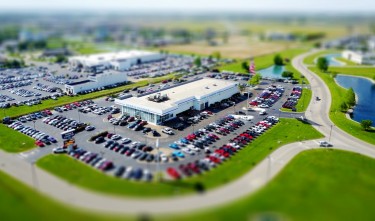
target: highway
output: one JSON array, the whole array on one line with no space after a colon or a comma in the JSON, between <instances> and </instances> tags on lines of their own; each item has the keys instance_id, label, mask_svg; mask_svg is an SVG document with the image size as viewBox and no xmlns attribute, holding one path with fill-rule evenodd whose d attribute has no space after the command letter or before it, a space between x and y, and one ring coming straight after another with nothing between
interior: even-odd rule
<instances>
[{"instance_id":1,"label":"highway","mask_svg":"<svg viewBox=\"0 0 375 221\"><path fill-rule=\"evenodd\" d=\"M285 145L276 150L261 162L253 169L238 179L227 184L201 194L195 194L184 196L169 197L146 199L114 196L95 192L72 185L23 160L15 154L11 154L0 151L1 169L19 180L33 187L42 193L54 199L80 209L88 210L92 212L96 212L116 214L151 214L174 213L189 212L195 210L222 205L249 195L265 185L277 175L279 171L283 169L288 162L301 152L308 149L320 148L318 144L318 140L311 140ZM375 158L375 149L373 145L364 142L347 134L338 128L334 126L328 116L331 100L331 96L328 88L321 79L307 69L303 63L303 58L314 52L309 52L293 59L292 64L298 70L309 80L313 93L313 98L305 114L306 118L310 121L315 128L325 135L324 140L330 140L336 149L346 150L359 153L370 157ZM313 99L317 96L321 97L320 102Z\"/></svg>"}]
</instances>

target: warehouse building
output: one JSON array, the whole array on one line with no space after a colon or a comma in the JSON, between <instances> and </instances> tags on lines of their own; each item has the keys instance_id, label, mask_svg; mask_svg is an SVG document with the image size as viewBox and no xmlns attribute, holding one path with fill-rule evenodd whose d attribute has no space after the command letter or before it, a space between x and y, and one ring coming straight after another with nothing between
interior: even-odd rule
<instances>
[{"instance_id":1,"label":"warehouse building","mask_svg":"<svg viewBox=\"0 0 375 221\"><path fill-rule=\"evenodd\" d=\"M133 97L123 100L115 99L115 103L121 106L123 114L133 116L146 121L150 123L159 125L166 121L170 120L176 117L178 114L188 110L203 110L215 103L231 97L235 94L239 92L237 84L229 81L214 79L202 79L197 81L192 82L165 90L140 97Z\"/></svg>"},{"instance_id":2,"label":"warehouse building","mask_svg":"<svg viewBox=\"0 0 375 221\"><path fill-rule=\"evenodd\" d=\"M346 50L342 52L342 57L346 59L354 62L358 64L369 65L375 65L375 52L364 52L356 51Z\"/></svg>"},{"instance_id":3,"label":"warehouse building","mask_svg":"<svg viewBox=\"0 0 375 221\"><path fill-rule=\"evenodd\" d=\"M71 67L76 68L82 68L85 70L90 71L111 69L119 71L127 70L133 65L157 61L161 60L165 58L163 54L153 52L134 50L125 51L110 53L92 54L94 55L77 56L71 57L68 59Z\"/></svg>"},{"instance_id":4,"label":"warehouse building","mask_svg":"<svg viewBox=\"0 0 375 221\"><path fill-rule=\"evenodd\" d=\"M81 92L88 91L105 87L115 84L117 84L127 82L127 78L126 74L116 73L104 73L100 74L97 74L89 76L86 80L71 83L65 84L65 92L68 94L77 94Z\"/></svg>"}]
</instances>

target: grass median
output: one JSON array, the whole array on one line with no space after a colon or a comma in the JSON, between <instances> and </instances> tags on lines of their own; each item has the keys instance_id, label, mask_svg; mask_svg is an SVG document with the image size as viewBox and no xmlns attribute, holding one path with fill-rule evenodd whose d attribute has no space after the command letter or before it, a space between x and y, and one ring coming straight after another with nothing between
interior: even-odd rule
<instances>
[{"instance_id":1,"label":"grass median","mask_svg":"<svg viewBox=\"0 0 375 221\"><path fill-rule=\"evenodd\" d=\"M152 217L148 216L136 217L114 217L108 214L99 214L92 212L84 212L59 203L39 193L0 171L0 211L3 220L51 220L51 216L55 221L64 220L96 221L103 220L141 220L141 218L149 218L146 220L205 220L209 221L232 220L247 220L263 215L265 220L277 220L281 217L287 220L302 221L318 220L325 221L333 221L372 220L375 215L375 211L371 209L375 202L375 179L373 175L375 171L375 161L370 158L353 153L335 150L321 150L306 151L298 155L268 184L253 195L246 196L242 199L222 206L194 213Z\"/></svg>"},{"instance_id":2,"label":"grass median","mask_svg":"<svg viewBox=\"0 0 375 221\"><path fill-rule=\"evenodd\" d=\"M0 124L0 135L1 133L0 140L0 149L2 149L8 152L20 152L25 151L31 149L35 147L35 143L34 145L35 140L21 133L7 127L6 125Z\"/></svg>"},{"instance_id":3,"label":"grass median","mask_svg":"<svg viewBox=\"0 0 375 221\"><path fill-rule=\"evenodd\" d=\"M299 154L268 184L254 195L247 196L242 199L224 206L194 214L179 214L173 217L169 216L159 217L155 220L213 220L217 221L224 220L279 220L312 221L318 220L323 221L335 221L372 220L375 216L375 212L372 208L375 202L375 179L373 175L375 172L375 160L370 158L353 153L335 150L321 150L310 150Z\"/></svg>"},{"instance_id":4,"label":"grass median","mask_svg":"<svg viewBox=\"0 0 375 221\"><path fill-rule=\"evenodd\" d=\"M328 50L324 50L310 55L306 57L303 61L305 64L310 65L315 65L315 60L320 57L323 57L329 54L337 54L342 52L339 50L334 49L330 49Z\"/></svg>"},{"instance_id":5,"label":"grass median","mask_svg":"<svg viewBox=\"0 0 375 221\"><path fill-rule=\"evenodd\" d=\"M345 94L347 90L337 85L331 73L324 73L320 71L316 68L310 68L310 70L317 74L325 83L328 87L330 91L332 97L332 101L329 114L330 118L335 125L343 130L349 134L358 138L362 140L375 145L375 131L374 129L366 131L361 127L360 123L347 119L345 113L342 112L340 107L341 103L345 101L343 94ZM359 74L356 76L364 76ZM344 72L339 72L342 73Z\"/></svg>"},{"instance_id":6,"label":"grass median","mask_svg":"<svg viewBox=\"0 0 375 221\"><path fill-rule=\"evenodd\" d=\"M296 109L295 113L296 112L302 112L306 111L307 108L310 102L312 95L312 91L309 89L303 88L302 95L300 99L298 101L295 107ZM290 109L286 108L281 108L281 111L288 112L294 112Z\"/></svg>"},{"instance_id":7,"label":"grass median","mask_svg":"<svg viewBox=\"0 0 375 221\"><path fill-rule=\"evenodd\" d=\"M323 136L311 126L295 119L281 119L280 123L255 140L255 141L218 167L206 173L178 181L170 181L147 183L132 182L107 175L68 156L62 155L49 155L39 160L37 165L49 172L76 185L93 190L107 193L130 196L149 197L175 195L181 195L194 192L198 182L206 190L214 188L227 183L237 178L246 173L273 151L279 147L286 144L302 140L315 139Z\"/></svg>"}]
</instances>

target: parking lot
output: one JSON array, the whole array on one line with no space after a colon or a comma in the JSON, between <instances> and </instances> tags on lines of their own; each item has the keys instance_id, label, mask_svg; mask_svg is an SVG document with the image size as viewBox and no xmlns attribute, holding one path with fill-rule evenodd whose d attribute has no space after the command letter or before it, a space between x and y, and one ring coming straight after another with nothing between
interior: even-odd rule
<instances>
[{"instance_id":1,"label":"parking lot","mask_svg":"<svg viewBox=\"0 0 375 221\"><path fill-rule=\"evenodd\" d=\"M159 170L164 171L168 168L177 168L179 165L188 163L205 158L207 154L228 143L235 137L258 122L264 119L265 115L259 115L260 108L248 112L247 105L247 96L243 96L238 99L236 104L226 107L212 107L208 110L213 112L206 117L191 125L185 124L185 128L181 131L173 129L174 135L168 135L161 132L165 126L145 125L145 126L157 131L161 137L154 137L151 132L145 134L140 131L135 131L127 127L130 123L122 126L118 125L114 125L109 122L108 116L110 112L101 113L93 111L87 113L79 112L79 108L72 108L61 113L52 110L53 116L60 115L66 118L82 122L95 127L94 131L83 131L76 134L74 138L77 146L83 149L97 154L101 157L113 162L116 167L121 166L136 168L142 168L152 172ZM211 133L221 138L206 146L202 150L192 154L188 152L184 152L184 157L175 156L176 150L170 147L171 144L181 142L181 138L184 138L196 131L202 130L208 125L218 121L224 117L235 113L238 115L245 114L253 118L251 121L241 120L245 124L225 135L219 134L214 131ZM112 149L103 147L106 143L97 144L88 141L90 137L102 131L107 131L112 134L116 134L122 137L116 142L121 143L122 138L128 138L132 141L123 146L130 146L133 142L138 142L151 147L152 149L148 154L154 155L152 160L143 159L142 161L123 154L115 148ZM28 121L25 124L38 130L46 132L57 139L58 143L31 151L25 155L26 159L32 162L45 155L51 153L52 147L57 147L62 145L61 134L64 130L55 127L42 122L42 118L34 121ZM285 89L284 95L270 108L264 108L269 115L273 115L277 117L297 117L302 115L298 114L283 113L278 111L292 90L293 85L289 84L280 83ZM94 100L95 106L103 109L116 106L113 102L106 100L106 97ZM156 142L159 138L159 151L169 158L167 162L155 163L155 155L157 157ZM253 95L249 101L263 91L263 89L268 87L274 82L264 81L257 90L253 90ZM167 126L173 127L176 121L172 121ZM113 117L120 117L121 114L113 114ZM113 140L106 137L105 140ZM113 173L114 169L109 172Z\"/></svg>"}]
</instances>

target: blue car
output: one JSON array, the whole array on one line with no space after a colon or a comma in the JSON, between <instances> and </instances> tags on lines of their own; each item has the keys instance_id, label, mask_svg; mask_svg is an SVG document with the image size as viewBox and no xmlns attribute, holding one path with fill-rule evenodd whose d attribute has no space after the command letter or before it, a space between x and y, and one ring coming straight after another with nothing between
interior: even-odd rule
<instances>
[{"instance_id":1,"label":"blue car","mask_svg":"<svg viewBox=\"0 0 375 221\"><path fill-rule=\"evenodd\" d=\"M129 125L128 128L134 128L137 124L138 123L133 123Z\"/></svg>"},{"instance_id":2,"label":"blue car","mask_svg":"<svg viewBox=\"0 0 375 221\"><path fill-rule=\"evenodd\" d=\"M179 158L183 158L186 156L180 151L175 151L171 154L174 156L181 157Z\"/></svg>"},{"instance_id":3,"label":"blue car","mask_svg":"<svg viewBox=\"0 0 375 221\"><path fill-rule=\"evenodd\" d=\"M50 136L49 135L47 139L51 142L54 143L55 143L58 141L54 138Z\"/></svg>"},{"instance_id":4,"label":"blue car","mask_svg":"<svg viewBox=\"0 0 375 221\"><path fill-rule=\"evenodd\" d=\"M170 148L175 149L179 149L179 146L177 144L173 143L169 145Z\"/></svg>"},{"instance_id":5,"label":"blue car","mask_svg":"<svg viewBox=\"0 0 375 221\"><path fill-rule=\"evenodd\" d=\"M188 144L190 142L185 138L181 138L180 141L185 144Z\"/></svg>"}]
</instances>

